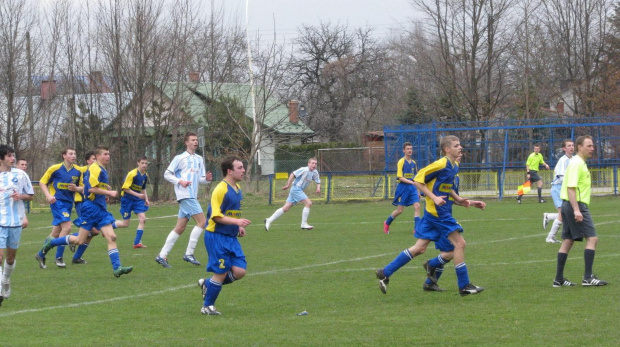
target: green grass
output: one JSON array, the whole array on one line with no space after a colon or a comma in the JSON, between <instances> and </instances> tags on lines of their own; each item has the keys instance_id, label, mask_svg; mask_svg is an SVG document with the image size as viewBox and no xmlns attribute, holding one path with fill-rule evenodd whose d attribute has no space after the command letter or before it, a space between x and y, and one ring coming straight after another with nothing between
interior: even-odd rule
<instances>
[{"instance_id":1,"label":"green grass","mask_svg":"<svg viewBox=\"0 0 620 347\"><path fill-rule=\"evenodd\" d=\"M131 247L137 222L133 220L129 229L117 231L122 264L134 266L134 273L114 279L103 238L95 238L84 257L90 263L59 269L53 264L50 253L47 270L40 270L33 256L49 232L50 213L29 214L30 226L23 233L12 282L12 295L0 308L0 346L135 345L191 346L204 345L255 346L306 346L487 345L616 345L620 339L618 263L619 252L617 197L594 197L591 208L600 239L594 265L595 273L611 284L601 288L552 288L558 246L544 243L546 233L541 224L542 212L553 212L552 203L538 204L532 196L518 206L512 198L501 202L489 199L486 211L455 207L456 216L466 230L464 235L468 243L466 258L472 282L487 289L479 295L464 297L458 295L453 263L448 265L439 284L448 291L440 293L423 292L421 287L426 275L421 267L424 260L437 254L433 247L392 276L387 296L380 293L373 271L388 264L401 250L412 245L412 207L393 223L389 236L382 233L382 222L394 208L388 201L359 203L314 204L310 218L314 231L299 230L301 207L296 206L272 225L271 231L265 233L262 221L279 206L267 206L256 197L248 196L243 215L253 221L242 243L248 262L248 274L243 280L224 287L216 305L222 316L202 316L199 311L203 301L196 280L205 276L204 267L194 267L181 260L187 244L189 229L183 234L168 257L173 269L164 269L153 260L176 221L177 205L159 205L151 208L143 241L149 248L136 250ZM583 272L583 243L576 243L567 263L566 278L579 283ZM204 264L206 253L200 242L196 255ZM308 316L296 316L303 310L310 312ZM65 260L72 255L67 248Z\"/></svg>"}]
</instances>

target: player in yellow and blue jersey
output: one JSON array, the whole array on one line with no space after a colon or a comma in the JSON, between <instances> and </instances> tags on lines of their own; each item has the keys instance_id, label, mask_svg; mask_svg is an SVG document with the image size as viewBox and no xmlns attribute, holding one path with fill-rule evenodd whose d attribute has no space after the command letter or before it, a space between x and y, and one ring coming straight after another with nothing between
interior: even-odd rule
<instances>
[{"instance_id":1,"label":"player in yellow and blue jersey","mask_svg":"<svg viewBox=\"0 0 620 347\"><path fill-rule=\"evenodd\" d=\"M147 212L150 204L146 190L146 186L148 182L148 176L146 171L148 166L148 158L142 155L137 162L137 168L132 170L128 173L121 189L121 204L120 213L123 219L122 221L116 221L117 228L128 227L132 211L138 216L139 221L134 242L133 248L146 248L147 246L141 243Z\"/></svg>"},{"instance_id":2,"label":"player in yellow and blue jersey","mask_svg":"<svg viewBox=\"0 0 620 347\"><path fill-rule=\"evenodd\" d=\"M115 220L112 214L107 211L107 205L106 198L109 197L113 198L117 196L117 192L109 189L109 180L107 171L104 167L109 164L110 158L110 151L105 147L97 147L95 150L96 162L90 165L84 176L84 194L85 200L82 207L82 215L77 219L73 223L80 227L78 236L71 235L54 239L47 239L40 252L44 256L52 247L70 244L80 245L89 242L95 234L99 230L107 241L108 245L108 253L113 269L113 273L115 277L119 277L132 271L134 267L125 267L121 266L120 258L116 241L116 236L112 224Z\"/></svg>"},{"instance_id":3,"label":"player in yellow and blue jersey","mask_svg":"<svg viewBox=\"0 0 620 347\"><path fill-rule=\"evenodd\" d=\"M15 153L14 149L6 145L0 145L0 283L1 287L0 292L0 306L4 299L9 298L11 294L10 282L10 278L16 265L16 255L19 245L21 237L23 220L25 213L24 201L30 201L34 198L34 193L31 182L28 176L24 171L12 167L15 161ZM3 258L6 251L6 258L3 264Z\"/></svg>"},{"instance_id":4,"label":"player in yellow and blue jersey","mask_svg":"<svg viewBox=\"0 0 620 347\"><path fill-rule=\"evenodd\" d=\"M71 231L71 215L75 198L77 193L70 186L75 186L79 181L82 175L76 164L76 151L72 148L67 147L63 150L62 155L63 162L50 166L46 171L39 181L39 185L49 204L53 219L52 223L53 227L49 237L54 238L67 236ZM65 268L66 266L63 260L65 246L59 246L56 251L55 262L58 267ZM39 252L35 257L42 269L46 268L45 261L45 256Z\"/></svg>"},{"instance_id":5,"label":"player in yellow and blue jersey","mask_svg":"<svg viewBox=\"0 0 620 347\"><path fill-rule=\"evenodd\" d=\"M416 244L400 254L387 266L376 271L376 275L379 280L380 289L385 293L390 276L416 256L423 253L430 241L436 241L436 246L443 252L454 252L450 255L444 254L446 262L453 256L458 281L459 293L463 296L470 294L476 294L485 290L470 283L464 257L465 241L462 236L463 229L452 215L452 204L447 201L449 197L453 197L455 205L472 206L482 209L486 206L485 202L468 200L460 197L453 189L458 169L456 160L461 154L462 147L459 140L456 136L448 135L441 139L440 147L445 156L420 170L414 179L416 186L425 195L426 205L424 215L415 231ZM434 262L437 258L425 263L427 274L432 283L436 283L436 267ZM446 238L450 244L446 244Z\"/></svg>"},{"instance_id":6,"label":"player in yellow and blue jersey","mask_svg":"<svg viewBox=\"0 0 620 347\"><path fill-rule=\"evenodd\" d=\"M208 256L207 271L214 273L210 279L200 279L198 283L202 290L204 300L201 313L208 315L221 315L214 305L223 285L231 283L245 277L247 264L244 253L237 237L243 237L246 233L245 228L251 223L249 219L242 218L241 210L242 192L238 183L243 180L245 170L243 164L239 158L232 156L224 159L221 164L222 173L225 177L215 188L212 194L211 203L208 209L208 224L204 237L204 241Z\"/></svg>"},{"instance_id":7,"label":"player in yellow and blue jersey","mask_svg":"<svg viewBox=\"0 0 620 347\"><path fill-rule=\"evenodd\" d=\"M392 204L398 208L394 211L393 211L384 223L384 233L388 234L390 226L394 219L402 213L405 207L414 205L414 230L420 219L420 197L418 191L413 182L413 178L417 173L417 163L411 158L413 151L413 147L411 143L405 142L403 146L404 157L399 160L397 166L397 178L398 182L395 193L395 197Z\"/></svg>"}]
</instances>

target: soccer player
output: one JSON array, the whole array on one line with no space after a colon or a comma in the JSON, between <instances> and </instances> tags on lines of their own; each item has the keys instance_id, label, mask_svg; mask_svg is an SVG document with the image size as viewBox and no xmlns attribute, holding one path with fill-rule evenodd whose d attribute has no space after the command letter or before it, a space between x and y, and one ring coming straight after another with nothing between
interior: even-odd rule
<instances>
[{"instance_id":1,"label":"soccer player","mask_svg":"<svg viewBox=\"0 0 620 347\"><path fill-rule=\"evenodd\" d=\"M430 240L436 241L444 238L450 241L454 248L451 255L456 263L455 267L460 296L481 293L485 289L474 285L469 281L468 271L464 258L465 241L461 234L464 230L452 215L452 204L448 203L448 198L452 197L456 204L484 209L486 205L483 201L473 201L462 198L453 190L456 175L458 171L456 160L461 153L462 148L459 140L456 136L448 135L441 139L440 147L445 156L420 170L414 179L417 188L425 195L426 205L424 215L415 231L415 237L418 238L415 245L399 254L392 262L385 267L376 271L376 275L379 280L380 289L385 293L390 276L416 256L423 253ZM436 283L436 269L441 266L434 266L434 260L441 262L437 257L424 265L428 276L432 283ZM450 256L443 253L445 262Z\"/></svg>"},{"instance_id":2,"label":"soccer player","mask_svg":"<svg viewBox=\"0 0 620 347\"><path fill-rule=\"evenodd\" d=\"M148 181L148 176L146 171L148 166L148 158L144 156L137 161L137 168L130 171L127 175L122 187L121 198L121 206L120 213L123 219L122 221L116 221L116 226L120 228L128 227L132 211L138 216L139 222L134 241L133 248L146 248L147 246L141 243L147 212L150 204L146 190L146 186Z\"/></svg>"},{"instance_id":3,"label":"soccer player","mask_svg":"<svg viewBox=\"0 0 620 347\"><path fill-rule=\"evenodd\" d=\"M557 213L543 213L543 228L546 229L549 220L554 220L550 231L546 239L546 243L561 243L561 241L556 239L556 235L562 223L561 208L563 200L560 197L562 184L564 175L569 162L573 155L574 151L574 145L573 141L569 139L565 139L562 143L562 149L565 153L558 161L554 170L554 179L551 186L551 193L552 199L557 210Z\"/></svg>"},{"instance_id":4,"label":"soccer player","mask_svg":"<svg viewBox=\"0 0 620 347\"><path fill-rule=\"evenodd\" d=\"M302 213L301 229L312 230L313 226L309 225L307 221L309 215L312 202L304 192L305 188L309 185L310 181L316 181L316 194L320 194L320 181L318 169L316 171L317 162L316 158L309 158L307 167L302 167L290 174L287 183L281 190L285 190L291 187L288 198L283 206L275 211L269 218L265 219L265 230L269 231L270 225L277 219L290 209L293 205L299 202L303 202L304 206Z\"/></svg>"},{"instance_id":5,"label":"soccer player","mask_svg":"<svg viewBox=\"0 0 620 347\"><path fill-rule=\"evenodd\" d=\"M120 258L116 241L116 236L112 224L115 220L112 214L107 211L106 197L114 198L118 195L116 191L108 189L109 185L108 173L105 168L110 162L110 153L108 148L100 146L95 149L96 161L88 169L84 175L84 194L85 200L82 207L82 215L73 222L80 227L78 236L70 235L54 239L48 238L44 244L40 252L44 256L53 247L70 244L80 245L89 242L98 230L99 230L108 243L108 253L113 269L113 273L115 277L130 273L134 267L124 267L121 265Z\"/></svg>"},{"instance_id":6,"label":"soccer player","mask_svg":"<svg viewBox=\"0 0 620 347\"><path fill-rule=\"evenodd\" d=\"M542 191L543 183L542 179L538 174L539 169L540 165L544 165L545 169L549 169L549 165L544 162L544 158L540 152L540 146L535 144L533 151L529 156L526 163L526 167L527 177L530 181L533 184L537 182L537 189L538 193L539 203L544 203L545 201L542 197ZM517 195L517 203L521 204L522 195Z\"/></svg>"},{"instance_id":7,"label":"soccer player","mask_svg":"<svg viewBox=\"0 0 620 347\"><path fill-rule=\"evenodd\" d=\"M411 143L405 142L403 146L404 157L399 160L397 164L397 178L398 182L395 193L395 197L392 204L398 208L393 211L384 223L384 233L389 235L389 228L394 219L400 215L406 206L414 205L414 233L415 231L415 226L419 223L420 217L420 196L413 182L413 178L417 173L417 164L412 158L413 147Z\"/></svg>"},{"instance_id":8,"label":"soccer player","mask_svg":"<svg viewBox=\"0 0 620 347\"><path fill-rule=\"evenodd\" d=\"M203 158L195 153L198 146L198 135L192 132L187 132L184 137L186 149L184 153L177 155L169 165L164 174L164 178L168 181L174 184L174 188L179 208L178 219L175 227L169 234L162 249L155 259L157 263L161 264L164 268L170 268L167 257L173 246L185 229L190 218L193 218L196 224L191 232L187 248L183 260L197 266L202 265L194 258L194 252L199 238L205 227L206 222L206 218L198 199L198 187L200 183L207 184L211 182L212 176L211 172L206 172Z\"/></svg>"},{"instance_id":9,"label":"soccer player","mask_svg":"<svg viewBox=\"0 0 620 347\"><path fill-rule=\"evenodd\" d=\"M14 149L6 145L0 145L0 288L0 306L3 300L9 298L11 294L10 279L16 265L16 253L20 242L22 227L22 220L25 215L25 210L23 201L31 201L34 196L33 188L30 180L27 174L23 171L13 167L15 160L15 153ZM6 258L3 263L4 256Z\"/></svg>"},{"instance_id":10,"label":"soccer player","mask_svg":"<svg viewBox=\"0 0 620 347\"><path fill-rule=\"evenodd\" d=\"M15 167L25 172L27 172L27 164L28 164L26 159L18 159L16 164ZM24 215L22 226L22 230L23 229L27 228L29 222L26 215ZM25 201L24 204L28 207L29 207L30 201Z\"/></svg>"},{"instance_id":11,"label":"soccer player","mask_svg":"<svg viewBox=\"0 0 620 347\"><path fill-rule=\"evenodd\" d=\"M578 154L572 157L566 170L561 189L561 197L563 201L561 209L563 224L562 243L557 255L557 269L553 287L572 286L576 285L564 277L564 269L568 254L575 241L582 241L584 237L586 241L584 254L585 270L581 286L605 286L607 282L599 279L592 273L595 251L598 239L589 210L591 187L591 177L586 162L593 155L594 149L592 137L587 135L578 137L575 142Z\"/></svg>"},{"instance_id":12,"label":"soccer player","mask_svg":"<svg viewBox=\"0 0 620 347\"><path fill-rule=\"evenodd\" d=\"M238 238L246 235L245 228L251 223L249 219L242 218L241 208L242 192L238 183L243 180L245 171L243 164L238 157L225 157L221 164L222 173L224 177L223 181L218 184L212 193L209 211L210 216L204 237L204 241L208 256L207 271L214 273L210 279L199 279L198 284L201 288L204 302L200 313L207 315L221 315L214 306L223 285L229 284L244 277L246 273L247 262Z\"/></svg>"},{"instance_id":13,"label":"soccer player","mask_svg":"<svg viewBox=\"0 0 620 347\"><path fill-rule=\"evenodd\" d=\"M52 225L53 227L49 237L54 238L67 236L71 231L71 215L76 193L70 189L70 185L77 184L82 174L75 164L76 160L76 151L72 148L68 147L63 150L62 155L63 162L50 166L46 171L39 181L39 185L46 198L47 202L49 203L53 218ZM66 265L63 260L65 246L59 246L56 251L55 262L58 267L65 269ZM38 253L35 257L42 269L46 268L45 261L45 257L42 253Z\"/></svg>"},{"instance_id":14,"label":"soccer player","mask_svg":"<svg viewBox=\"0 0 620 347\"><path fill-rule=\"evenodd\" d=\"M75 197L75 210L78 217L81 217L81 212L84 199L83 194L84 183L83 180L84 174L90 165L96 161L95 153L92 150L87 152L84 158L86 162L86 166L75 166L82 174L78 182L78 185L70 184L69 189L74 192L76 192ZM72 264L85 264L88 262L82 258L82 257L90 243L86 242L77 247L77 252L76 249L76 245L72 244L69 245L72 252L75 252L72 260ZM80 234L76 232L71 235L77 236ZM94 229L94 236L99 232ZM110 189L109 187L106 188Z\"/></svg>"}]
</instances>

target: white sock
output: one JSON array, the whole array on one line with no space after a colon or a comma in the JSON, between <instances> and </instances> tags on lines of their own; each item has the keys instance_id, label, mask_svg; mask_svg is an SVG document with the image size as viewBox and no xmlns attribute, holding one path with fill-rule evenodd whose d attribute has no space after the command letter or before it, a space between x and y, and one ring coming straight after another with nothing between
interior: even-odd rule
<instances>
[{"instance_id":1,"label":"white sock","mask_svg":"<svg viewBox=\"0 0 620 347\"><path fill-rule=\"evenodd\" d=\"M10 279L10 277L16 265L16 259L15 262L14 261L13 265L9 265L5 260L4 265L4 272L2 275L2 270L0 270L0 277L2 282L5 282Z\"/></svg>"},{"instance_id":2,"label":"white sock","mask_svg":"<svg viewBox=\"0 0 620 347\"><path fill-rule=\"evenodd\" d=\"M178 234L173 230L174 231L171 231L167 238L163 247L159 254L161 258L166 258L167 256L178 239L180 235Z\"/></svg>"},{"instance_id":3,"label":"white sock","mask_svg":"<svg viewBox=\"0 0 620 347\"><path fill-rule=\"evenodd\" d=\"M281 208L280 208L276 210L271 217L268 218L268 220L270 223L274 221L284 214L284 210Z\"/></svg>"},{"instance_id":4,"label":"white sock","mask_svg":"<svg viewBox=\"0 0 620 347\"><path fill-rule=\"evenodd\" d=\"M198 241L204 229L205 228L200 228L199 226L195 226L192 230L190 236L190 237L186 251L185 255L193 255Z\"/></svg>"},{"instance_id":5,"label":"white sock","mask_svg":"<svg viewBox=\"0 0 620 347\"><path fill-rule=\"evenodd\" d=\"M306 225L307 224L307 220L310 212L310 208L304 207L302 213L302 225Z\"/></svg>"},{"instance_id":6,"label":"white sock","mask_svg":"<svg viewBox=\"0 0 620 347\"><path fill-rule=\"evenodd\" d=\"M556 220L558 216L558 213L547 213L547 219L550 220Z\"/></svg>"},{"instance_id":7,"label":"white sock","mask_svg":"<svg viewBox=\"0 0 620 347\"><path fill-rule=\"evenodd\" d=\"M1 263L0 266L0 280L3 279L3 268Z\"/></svg>"},{"instance_id":8,"label":"white sock","mask_svg":"<svg viewBox=\"0 0 620 347\"><path fill-rule=\"evenodd\" d=\"M553 223L547 238L551 238L556 236L556 235L559 230L562 223L559 219L555 219Z\"/></svg>"}]
</instances>

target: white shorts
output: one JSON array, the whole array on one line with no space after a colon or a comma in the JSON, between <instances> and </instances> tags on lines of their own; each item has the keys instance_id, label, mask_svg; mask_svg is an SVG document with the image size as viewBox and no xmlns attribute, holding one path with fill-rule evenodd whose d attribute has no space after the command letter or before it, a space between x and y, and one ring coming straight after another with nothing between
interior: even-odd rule
<instances>
[{"instance_id":1,"label":"white shorts","mask_svg":"<svg viewBox=\"0 0 620 347\"><path fill-rule=\"evenodd\" d=\"M179 209L178 218L185 218L189 220L192 216L203 213L203 211L197 199L191 198L186 198L188 199L183 199L179 201Z\"/></svg>"},{"instance_id":2,"label":"white shorts","mask_svg":"<svg viewBox=\"0 0 620 347\"><path fill-rule=\"evenodd\" d=\"M562 184L553 184L551 187L551 196L553 200L555 208L561 208L563 201L560 197L561 189Z\"/></svg>"},{"instance_id":3,"label":"white shorts","mask_svg":"<svg viewBox=\"0 0 620 347\"><path fill-rule=\"evenodd\" d=\"M22 226L16 227L0 227L0 250L5 248L18 249L20 241L22 230Z\"/></svg>"},{"instance_id":4,"label":"white shorts","mask_svg":"<svg viewBox=\"0 0 620 347\"><path fill-rule=\"evenodd\" d=\"M303 200L308 199L308 198L304 191L301 189L297 187L292 187L288 197L286 201L294 204Z\"/></svg>"}]
</instances>

